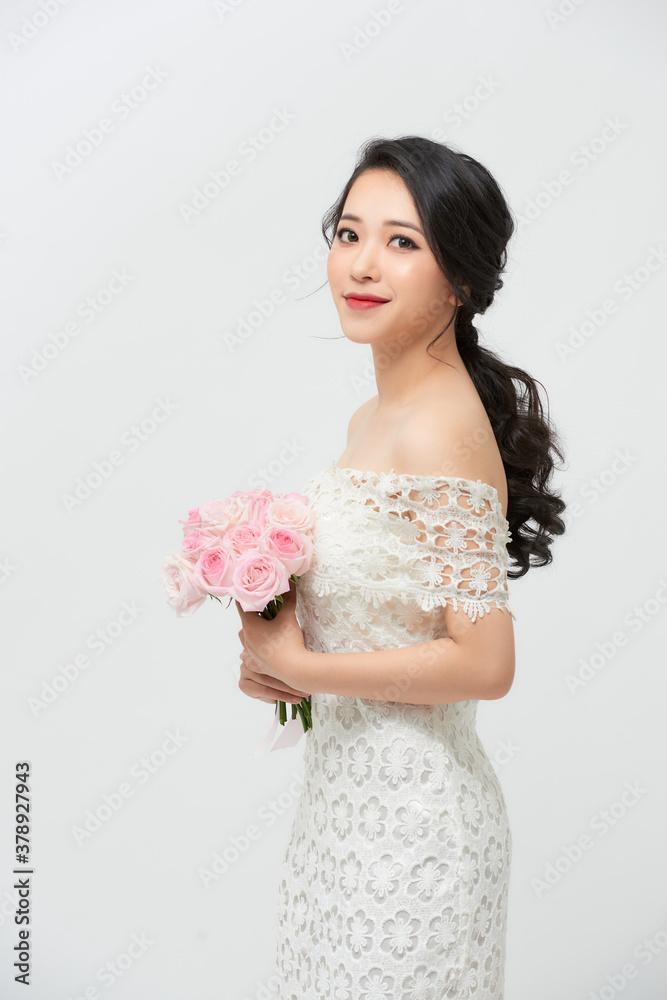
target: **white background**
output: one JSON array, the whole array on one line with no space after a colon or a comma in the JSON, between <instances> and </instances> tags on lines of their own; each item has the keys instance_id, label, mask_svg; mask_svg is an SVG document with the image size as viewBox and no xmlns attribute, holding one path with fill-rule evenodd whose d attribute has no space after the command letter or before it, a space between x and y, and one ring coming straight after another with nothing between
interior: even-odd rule
<instances>
[{"instance_id":1,"label":"white background","mask_svg":"<svg viewBox=\"0 0 667 1000\"><path fill-rule=\"evenodd\" d=\"M253 760L252 751L271 722L272 708L239 692L239 616L210 600L192 619L176 619L156 581L164 556L180 547L179 518L205 499L261 484L280 492L294 491L343 452L349 415L375 392L370 352L343 339L327 286L321 218L346 183L360 142L372 135L418 134L448 140L488 165L523 223L512 241L505 287L478 326L485 344L541 381L568 456L552 484L569 504L567 534L554 542L554 563L510 584L517 645L517 678L505 699L479 705L479 731L505 790L514 841L507 948L506 1000L660 999L667 985L665 738L665 365L665 8L658 0L562 2L478 2L402 1L381 31L372 16L388 4L241 1L229 5L181 0L6 3L0 15L2 122L0 248L3 276L1 602L3 627L0 912L0 995L46 1000L87 997L231 1000L265 997L273 969L275 884L295 808L304 744ZM32 771L32 987L14 985L14 763L29 759ZM261 834L207 889L198 874L251 825ZM74 833L126 781L134 793L82 843ZM76 486L115 450L123 459L86 499L68 502ZM170 731L184 741L143 783L134 765L159 750ZM37 712L33 702L84 652L90 663ZM243 169L189 214L196 193L234 158ZM240 323L272 295L282 301L245 338L232 339ZM114 124L79 162L64 156L106 117ZM152 69L151 90L124 116L112 110ZM134 934L153 942L128 965L123 959ZM569 864L564 852L586 833L593 846ZM261 134L267 141L252 161L242 153L244 139ZM572 692L566 680L594 658L588 680ZM99 628L116 635L101 653L87 643ZM109 983L97 971L118 959L124 973ZM266 132L277 109L292 116L280 131ZM639 784L640 797L619 806L626 784ZM116 295L105 294L114 271L127 275ZM90 322L81 304L90 296L100 310ZM602 833L601 811L612 808L613 824Z\"/></svg>"}]
</instances>

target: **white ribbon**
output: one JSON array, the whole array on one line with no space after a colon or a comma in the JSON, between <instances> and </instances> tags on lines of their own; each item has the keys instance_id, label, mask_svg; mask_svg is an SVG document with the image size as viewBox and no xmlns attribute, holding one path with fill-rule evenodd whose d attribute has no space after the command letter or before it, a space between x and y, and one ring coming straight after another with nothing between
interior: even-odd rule
<instances>
[{"instance_id":1,"label":"white ribbon","mask_svg":"<svg viewBox=\"0 0 667 1000\"><path fill-rule=\"evenodd\" d=\"M294 746L296 746L305 732L301 719L298 715L296 719L290 719L284 726L282 732L272 747L270 752L279 749ZM272 740L279 725L279 718L278 709L277 707L273 722L263 739L252 753L253 757L257 758L263 755L266 751Z\"/></svg>"}]
</instances>

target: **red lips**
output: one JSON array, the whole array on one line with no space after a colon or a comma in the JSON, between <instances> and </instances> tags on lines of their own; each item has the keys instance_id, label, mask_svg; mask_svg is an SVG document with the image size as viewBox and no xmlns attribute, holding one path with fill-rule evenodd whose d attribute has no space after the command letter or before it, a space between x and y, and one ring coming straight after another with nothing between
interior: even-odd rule
<instances>
[{"instance_id":1,"label":"red lips","mask_svg":"<svg viewBox=\"0 0 667 1000\"><path fill-rule=\"evenodd\" d=\"M390 301L389 299L383 298L370 294L364 294L350 293L350 294L343 296L347 299L355 299L363 301L370 301L374 302L383 303Z\"/></svg>"}]
</instances>

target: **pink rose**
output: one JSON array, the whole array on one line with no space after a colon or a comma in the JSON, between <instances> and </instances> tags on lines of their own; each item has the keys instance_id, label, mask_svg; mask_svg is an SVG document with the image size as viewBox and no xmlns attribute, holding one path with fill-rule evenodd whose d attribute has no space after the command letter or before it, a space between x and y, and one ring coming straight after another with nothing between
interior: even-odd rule
<instances>
[{"instance_id":1,"label":"pink rose","mask_svg":"<svg viewBox=\"0 0 667 1000\"><path fill-rule=\"evenodd\" d=\"M258 523L263 529L265 525L266 510L272 502L270 496L259 496L252 499L247 508L247 514L248 518Z\"/></svg>"},{"instance_id":2,"label":"pink rose","mask_svg":"<svg viewBox=\"0 0 667 1000\"><path fill-rule=\"evenodd\" d=\"M263 533L261 540L265 551L279 559L286 569L288 575L299 576L309 568L313 551L313 543L311 537L304 533L281 527L270 527Z\"/></svg>"},{"instance_id":3,"label":"pink rose","mask_svg":"<svg viewBox=\"0 0 667 1000\"><path fill-rule=\"evenodd\" d=\"M272 502L270 498L263 496L248 499L245 504L244 515L245 520L254 522L259 524L262 529L265 527L265 518L266 510Z\"/></svg>"},{"instance_id":4,"label":"pink rose","mask_svg":"<svg viewBox=\"0 0 667 1000\"><path fill-rule=\"evenodd\" d=\"M258 497L265 497L271 499L272 495L271 491L267 489L262 490L260 489L249 491L238 490L231 494L231 497L238 497L245 501L247 500L251 500Z\"/></svg>"},{"instance_id":5,"label":"pink rose","mask_svg":"<svg viewBox=\"0 0 667 1000\"><path fill-rule=\"evenodd\" d=\"M198 508L200 522L199 526L204 530L213 531L221 534L233 527L243 518L244 510L244 503L238 498L229 497L209 501Z\"/></svg>"},{"instance_id":6,"label":"pink rose","mask_svg":"<svg viewBox=\"0 0 667 1000\"><path fill-rule=\"evenodd\" d=\"M179 523L183 525L183 531L184 535L188 534L191 531L201 526L201 522L199 516L199 507L189 510L187 520L179 520Z\"/></svg>"},{"instance_id":7,"label":"pink rose","mask_svg":"<svg viewBox=\"0 0 667 1000\"><path fill-rule=\"evenodd\" d=\"M194 567L193 578L194 582L201 590L218 597L228 595L234 568L234 560L228 551L219 547L204 549Z\"/></svg>"},{"instance_id":8,"label":"pink rose","mask_svg":"<svg viewBox=\"0 0 667 1000\"><path fill-rule=\"evenodd\" d=\"M219 536L213 532L205 531L196 528L186 535L181 546L181 556L186 559L192 564L196 563L199 557L206 549L219 545Z\"/></svg>"},{"instance_id":9,"label":"pink rose","mask_svg":"<svg viewBox=\"0 0 667 1000\"><path fill-rule=\"evenodd\" d=\"M229 592L239 603L244 611L263 611L270 601L279 594L289 591L289 574L279 559L266 553L248 552L240 557L234 569L233 580Z\"/></svg>"},{"instance_id":10,"label":"pink rose","mask_svg":"<svg viewBox=\"0 0 667 1000\"><path fill-rule=\"evenodd\" d=\"M266 507L272 500L272 495L271 491L257 489L252 491L237 491L231 495L243 504L243 521L255 521L259 523L264 527L264 511Z\"/></svg>"},{"instance_id":11,"label":"pink rose","mask_svg":"<svg viewBox=\"0 0 667 1000\"><path fill-rule=\"evenodd\" d=\"M233 555L236 559L250 550L257 551L259 542L262 535L262 528L257 523L252 522L241 523L225 533L221 540L221 545Z\"/></svg>"},{"instance_id":12,"label":"pink rose","mask_svg":"<svg viewBox=\"0 0 667 1000\"><path fill-rule=\"evenodd\" d=\"M168 604L176 613L177 617L190 617L194 612L206 599L207 595L200 590L194 582L192 565L186 560L172 554L166 558L158 578L167 597Z\"/></svg>"},{"instance_id":13,"label":"pink rose","mask_svg":"<svg viewBox=\"0 0 667 1000\"><path fill-rule=\"evenodd\" d=\"M288 528L301 534L305 532L310 533L314 524L313 511L307 502L307 498L299 494L291 494L285 499L273 501L268 507L265 520L267 525Z\"/></svg>"}]
</instances>

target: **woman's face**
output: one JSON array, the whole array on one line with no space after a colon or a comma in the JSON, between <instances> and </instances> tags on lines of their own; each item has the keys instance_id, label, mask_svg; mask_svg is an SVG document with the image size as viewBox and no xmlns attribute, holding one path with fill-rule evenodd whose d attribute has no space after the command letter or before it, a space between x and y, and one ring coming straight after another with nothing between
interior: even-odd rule
<instances>
[{"instance_id":1,"label":"woman's face","mask_svg":"<svg viewBox=\"0 0 667 1000\"><path fill-rule=\"evenodd\" d=\"M394 340L398 337L405 343L418 337L428 342L440 332L449 321L456 299L421 231L418 214L411 195L402 178L393 171L374 169L360 174L350 189L327 261L327 275L344 334L355 343L373 343ZM369 307L359 306L354 296L374 296L387 300L384 304Z\"/></svg>"}]
</instances>

